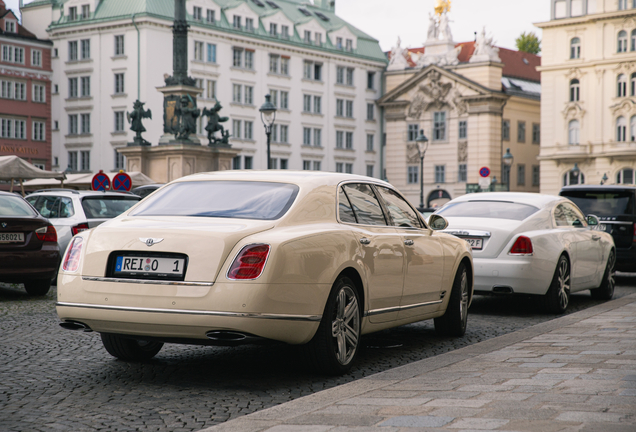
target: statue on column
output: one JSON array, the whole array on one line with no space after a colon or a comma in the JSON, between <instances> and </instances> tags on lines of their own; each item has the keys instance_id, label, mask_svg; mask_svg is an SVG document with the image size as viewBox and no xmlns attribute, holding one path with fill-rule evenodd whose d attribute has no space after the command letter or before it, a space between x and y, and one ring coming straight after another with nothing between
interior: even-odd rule
<instances>
[{"instance_id":1,"label":"statue on column","mask_svg":"<svg viewBox=\"0 0 636 432\"><path fill-rule=\"evenodd\" d=\"M152 114L150 109L146 110L143 107L144 103L138 100L137 99L134 103L132 112L127 112L127 119L130 125L130 129L136 133L133 145L150 145L150 143L142 138L142 132L145 132L146 130L143 125L142 120L144 118L148 118L152 119Z\"/></svg>"},{"instance_id":2,"label":"statue on column","mask_svg":"<svg viewBox=\"0 0 636 432\"><path fill-rule=\"evenodd\" d=\"M176 105L175 113L179 120L178 132L176 135L176 139L188 140L190 135L196 133L196 120L200 115L200 111L196 105L196 101L189 95L183 95L180 100L180 104Z\"/></svg>"},{"instance_id":3,"label":"statue on column","mask_svg":"<svg viewBox=\"0 0 636 432\"><path fill-rule=\"evenodd\" d=\"M210 146L219 144L224 145L229 145L229 131L226 131L221 123L228 121L230 117L220 117L219 112L222 108L221 104L217 101L214 107L210 108L211 109L203 108L202 115L208 117L208 122L205 128L208 138ZM219 130L221 133L221 138L217 138L213 135Z\"/></svg>"},{"instance_id":4,"label":"statue on column","mask_svg":"<svg viewBox=\"0 0 636 432\"><path fill-rule=\"evenodd\" d=\"M434 14L429 13L429 25L427 35L427 42L437 40L438 36L438 25L437 20Z\"/></svg>"},{"instance_id":5,"label":"statue on column","mask_svg":"<svg viewBox=\"0 0 636 432\"><path fill-rule=\"evenodd\" d=\"M408 62L406 57L408 50L401 47L401 41L400 37L398 37L396 46L393 47L391 51L389 64L387 68L388 71L397 70L403 70L409 67Z\"/></svg>"},{"instance_id":6,"label":"statue on column","mask_svg":"<svg viewBox=\"0 0 636 432\"><path fill-rule=\"evenodd\" d=\"M442 41L453 41L452 33L450 26L450 20L447 13L443 13L440 17L439 28L439 36Z\"/></svg>"},{"instance_id":7,"label":"statue on column","mask_svg":"<svg viewBox=\"0 0 636 432\"><path fill-rule=\"evenodd\" d=\"M485 26L477 37L475 44L475 48L474 52L469 61L470 62L482 62L486 61L501 62L498 54L500 50L494 44L493 38L486 36Z\"/></svg>"}]
</instances>

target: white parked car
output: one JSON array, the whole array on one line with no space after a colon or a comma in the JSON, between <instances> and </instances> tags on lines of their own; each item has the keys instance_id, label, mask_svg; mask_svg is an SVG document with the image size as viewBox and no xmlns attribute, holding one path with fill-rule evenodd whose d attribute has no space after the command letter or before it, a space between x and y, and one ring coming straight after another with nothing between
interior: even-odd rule
<instances>
[{"instance_id":1,"label":"white parked car","mask_svg":"<svg viewBox=\"0 0 636 432\"><path fill-rule=\"evenodd\" d=\"M467 242L429 228L422 217L390 184L367 177L335 173L271 171L227 171L192 175L170 183L118 217L91 230L79 233L72 241L64 257L58 279L57 311L64 328L99 331L107 352L123 360L143 360L155 356L165 342L211 345L247 342L257 337L305 346L316 368L330 374L347 372L357 354L360 335L426 319L435 319L435 328L442 333L460 337L466 330L467 312L472 296L472 254ZM444 218L433 215L433 227L446 228Z\"/></svg>"},{"instance_id":2,"label":"white parked car","mask_svg":"<svg viewBox=\"0 0 636 432\"><path fill-rule=\"evenodd\" d=\"M540 194L495 192L491 193L468 194L452 200L435 213L445 217L449 224L446 231L466 240L472 246L475 271L475 294L531 294L543 296L548 309L555 313L563 313L568 306L570 293L590 289L594 298L611 300L614 290L614 268L616 257L614 242L610 234L597 230L598 218L591 214L586 218L576 205L567 198Z\"/></svg>"}]
</instances>

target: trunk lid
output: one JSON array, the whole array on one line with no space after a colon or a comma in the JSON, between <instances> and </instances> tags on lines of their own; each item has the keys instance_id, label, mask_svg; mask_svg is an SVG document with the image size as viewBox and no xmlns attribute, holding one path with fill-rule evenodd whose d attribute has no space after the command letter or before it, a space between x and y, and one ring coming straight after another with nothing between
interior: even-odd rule
<instances>
[{"instance_id":1,"label":"trunk lid","mask_svg":"<svg viewBox=\"0 0 636 432\"><path fill-rule=\"evenodd\" d=\"M21 235L24 241L16 242L12 240L0 240L0 251L13 251L18 250L23 251L41 249L43 241L38 239L35 234L35 230L42 227L46 227L50 225L45 219L38 217L28 218L30 217L2 217L0 220L0 234L4 234L6 238L14 238L14 234Z\"/></svg>"},{"instance_id":2,"label":"trunk lid","mask_svg":"<svg viewBox=\"0 0 636 432\"><path fill-rule=\"evenodd\" d=\"M448 217L449 225L444 232L449 233L461 238L468 239L481 239L482 245L481 251L473 246L473 254L475 258L494 258L500 255L503 249L514 236L516 235L524 221L505 219L482 218L462 217Z\"/></svg>"}]
</instances>

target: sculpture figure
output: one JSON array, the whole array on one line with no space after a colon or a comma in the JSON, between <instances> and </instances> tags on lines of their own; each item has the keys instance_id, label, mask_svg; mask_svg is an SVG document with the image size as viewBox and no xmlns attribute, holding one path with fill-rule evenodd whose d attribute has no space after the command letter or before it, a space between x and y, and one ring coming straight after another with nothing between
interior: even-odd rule
<instances>
[{"instance_id":1,"label":"sculpture figure","mask_svg":"<svg viewBox=\"0 0 636 432\"><path fill-rule=\"evenodd\" d=\"M400 37L398 37L396 46L392 48L390 56L390 61L387 70L401 70L405 69L409 67L408 62L406 56L408 50L401 47L401 41Z\"/></svg>"},{"instance_id":2,"label":"sculpture figure","mask_svg":"<svg viewBox=\"0 0 636 432\"><path fill-rule=\"evenodd\" d=\"M146 110L143 108L144 104L142 101L136 100L133 105L133 112L127 112L127 119L130 125L130 129L136 133L134 140L134 145L150 145L150 143L143 139L141 134L147 130L143 127L142 118L148 118L152 119L152 114L150 109Z\"/></svg>"},{"instance_id":3,"label":"sculpture figure","mask_svg":"<svg viewBox=\"0 0 636 432\"><path fill-rule=\"evenodd\" d=\"M211 109L203 108L202 115L208 117L208 122L205 128L209 141L209 145L220 144L228 144L229 136L229 131L226 131L221 123L228 121L230 117L220 117L219 112L222 108L221 104L217 101L214 107L210 108ZM219 130L221 133L221 138L217 138L213 135Z\"/></svg>"},{"instance_id":4,"label":"sculpture figure","mask_svg":"<svg viewBox=\"0 0 636 432\"><path fill-rule=\"evenodd\" d=\"M487 37L486 34L485 27L483 27L481 32L477 37L475 44L475 50L469 62L491 61L495 61L499 62L501 61L498 55L499 49L494 46L493 37Z\"/></svg>"},{"instance_id":5,"label":"sculpture figure","mask_svg":"<svg viewBox=\"0 0 636 432\"><path fill-rule=\"evenodd\" d=\"M196 101L189 95L182 95L180 102L175 109L175 113L179 119L178 133L176 135L176 139L188 140L190 134L196 133L196 120L200 115L200 111L196 105ZM192 106L189 106L191 102Z\"/></svg>"},{"instance_id":6,"label":"sculpture figure","mask_svg":"<svg viewBox=\"0 0 636 432\"><path fill-rule=\"evenodd\" d=\"M429 25L427 35L427 41L436 40L437 40L438 34L438 24L435 15L429 12Z\"/></svg>"},{"instance_id":7,"label":"sculpture figure","mask_svg":"<svg viewBox=\"0 0 636 432\"><path fill-rule=\"evenodd\" d=\"M441 40L446 41L453 41L452 33L450 26L450 20L446 12L440 16L439 29L439 36Z\"/></svg>"}]
</instances>

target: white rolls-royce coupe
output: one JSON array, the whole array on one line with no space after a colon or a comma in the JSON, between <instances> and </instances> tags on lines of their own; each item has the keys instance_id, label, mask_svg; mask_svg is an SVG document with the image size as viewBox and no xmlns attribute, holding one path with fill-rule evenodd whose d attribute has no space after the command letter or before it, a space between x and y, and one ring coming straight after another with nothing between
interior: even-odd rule
<instances>
[{"instance_id":1,"label":"white rolls-royce coupe","mask_svg":"<svg viewBox=\"0 0 636 432\"><path fill-rule=\"evenodd\" d=\"M115 219L75 236L65 254L59 275L57 311L64 328L99 332L107 352L123 360L146 360L156 355L164 343L239 344L262 338L303 345L316 369L331 374L346 373L357 354L360 335L433 317L437 332L461 337L466 330L467 312L473 293L472 250L466 241L438 231L447 227L444 217L433 215L430 228L416 210L390 184L369 177L321 172L255 171L230 171L190 175L171 182Z\"/></svg>"}]
</instances>

